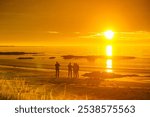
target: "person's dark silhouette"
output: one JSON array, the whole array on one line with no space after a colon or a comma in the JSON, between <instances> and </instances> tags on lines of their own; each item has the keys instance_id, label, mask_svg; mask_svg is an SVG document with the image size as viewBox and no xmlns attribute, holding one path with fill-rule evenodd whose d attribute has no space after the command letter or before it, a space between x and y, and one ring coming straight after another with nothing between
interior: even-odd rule
<instances>
[{"instance_id":1,"label":"person's dark silhouette","mask_svg":"<svg viewBox=\"0 0 150 117\"><path fill-rule=\"evenodd\" d=\"M76 78L76 63L74 63L73 66L73 77Z\"/></svg>"},{"instance_id":2,"label":"person's dark silhouette","mask_svg":"<svg viewBox=\"0 0 150 117\"><path fill-rule=\"evenodd\" d=\"M68 65L68 78L72 78L72 69L73 67L70 62Z\"/></svg>"},{"instance_id":3,"label":"person's dark silhouette","mask_svg":"<svg viewBox=\"0 0 150 117\"><path fill-rule=\"evenodd\" d=\"M73 74L74 78L79 78L79 65L76 63L74 63L73 68Z\"/></svg>"},{"instance_id":4,"label":"person's dark silhouette","mask_svg":"<svg viewBox=\"0 0 150 117\"><path fill-rule=\"evenodd\" d=\"M80 65L76 64L76 78L79 78L79 66Z\"/></svg>"},{"instance_id":5,"label":"person's dark silhouette","mask_svg":"<svg viewBox=\"0 0 150 117\"><path fill-rule=\"evenodd\" d=\"M57 61L55 65L56 74L56 78L59 78L59 69L60 65Z\"/></svg>"}]
</instances>

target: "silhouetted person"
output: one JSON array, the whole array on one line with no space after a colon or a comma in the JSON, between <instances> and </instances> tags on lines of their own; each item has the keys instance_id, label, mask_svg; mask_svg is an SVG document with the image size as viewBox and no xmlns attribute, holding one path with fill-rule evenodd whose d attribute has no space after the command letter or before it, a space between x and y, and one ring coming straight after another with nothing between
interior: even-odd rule
<instances>
[{"instance_id":1,"label":"silhouetted person","mask_svg":"<svg viewBox=\"0 0 150 117\"><path fill-rule=\"evenodd\" d=\"M72 69L73 67L70 62L68 65L68 78L72 78Z\"/></svg>"},{"instance_id":2,"label":"silhouetted person","mask_svg":"<svg viewBox=\"0 0 150 117\"><path fill-rule=\"evenodd\" d=\"M76 62L76 78L79 78L79 66Z\"/></svg>"},{"instance_id":3,"label":"silhouetted person","mask_svg":"<svg viewBox=\"0 0 150 117\"><path fill-rule=\"evenodd\" d=\"M74 63L73 66L73 77L76 78L76 63Z\"/></svg>"},{"instance_id":4,"label":"silhouetted person","mask_svg":"<svg viewBox=\"0 0 150 117\"><path fill-rule=\"evenodd\" d=\"M73 68L73 74L74 78L79 78L79 65L76 63L74 63Z\"/></svg>"},{"instance_id":5,"label":"silhouetted person","mask_svg":"<svg viewBox=\"0 0 150 117\"><path fill-rule=\"evenodd\" d=\"M59 69L60 65L57 61L55 65L56 73L56 78L59 78Z\"/></svg>"}]
</instances>

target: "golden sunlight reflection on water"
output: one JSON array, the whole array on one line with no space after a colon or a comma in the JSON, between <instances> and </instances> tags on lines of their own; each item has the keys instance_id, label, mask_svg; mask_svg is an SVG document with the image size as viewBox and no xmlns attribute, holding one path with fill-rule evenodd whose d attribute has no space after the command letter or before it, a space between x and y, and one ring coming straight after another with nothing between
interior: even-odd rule
<instances>
[{"instance_id":1,"label":"golden sunlight reflection on water","mask_svg":"<svg viewBox=\"0 0 150 117\"><path fill-rule=\"evenodd\" d=\"M113 64L112 58L113 54L112 49L113 51L112 47L112 43L111 45L110 43L114 36L114 32L110 30L109 30L105 32L104 33L104 37L105 35L106 39L110 40L108 45L106 45L106 58L107 56L106 63L106 72L111 73L109 72L113 72L112 68L113 68L112 62Z\"/></svg>"},{"instance_id":2,"label":"golden sunlight reflection on water","mask_svg":"<svg viewBox=\"0 0 150 117\"><path fill-rule=\"evenodd\" d=\"M112 64L113 62L111 58L110 58L106 60L106 72L109 72L107 73L113 72L112 68ZM108 57L112 57L112 45L107 45L106 48L106 56Z\"/></svg>"},{"instance_id":3,"label":"golden sunlight reflection on water","mask_svg":"<svg viewBox=\"0 0 150 117\"><path fill-rule=\"evenodd\" d=\"M107 67L106 72L112 72L112 59L107 59L106 62L106 69Z\"/></svg>"}]
</instances>

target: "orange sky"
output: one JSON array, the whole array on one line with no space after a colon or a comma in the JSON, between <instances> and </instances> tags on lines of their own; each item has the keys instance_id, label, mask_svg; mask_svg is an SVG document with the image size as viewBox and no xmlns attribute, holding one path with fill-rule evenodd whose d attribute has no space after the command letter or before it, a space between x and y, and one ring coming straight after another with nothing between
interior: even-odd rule
<instances>
[{"instance_id":1,"label":"orange sky","mask_svg":"<svg viewBox=\"0 0 150 117\"><path fill-rule=\"evenodd\" d=\"M111 29L115 31L115 32L119 32L120 37L117 38L122 39L132 39L140 36L141 39L150 39L149 33L150 29L150 12L149 14L150 8L150 0L0 0L0 33L1 45L59 45L64 44L71 45L75 44L76 45L84 43L85 41L89 43L98 43L97 39L102 40L101 36L94 40L96 34L106 30Z\"/></svg>"}]
</instances>

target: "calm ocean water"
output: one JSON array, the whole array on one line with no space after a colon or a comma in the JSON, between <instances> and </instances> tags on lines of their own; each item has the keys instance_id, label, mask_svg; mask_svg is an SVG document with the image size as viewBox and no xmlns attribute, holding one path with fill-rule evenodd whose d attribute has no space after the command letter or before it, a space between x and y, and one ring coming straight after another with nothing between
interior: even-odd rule
<instances>
[{"instance_id":1,"label":"calm ocean water","mask_svg":"<svg viewBox=\"0 0 150 117\"><path fill-rule=\"evenodd\" d=\"M136 57L133 59L128 59L124 58L120 59L110 59L112 60L106 59L97 59L93 60L85 59L63 59L63 55L87 56L98 56L103 55L101 56L106 56L106 53L105 46L95 47L88 46L78 47L79 46L71 47L42 47L0 47L0 52L34 52L38 53L36 56L31 54L27 55L0 55L0 65L3 66L9 66L30 68L43 69L47 70L52 69L54 69L54 65L57 60L61 65L61 69L63 70L67 70L67 64L70 62L75 63L73 62L77 62L80 66L80 70L83 71L87 72L98 71L107 71L108 69L115 73L130 74L136 74L144 76L149 76L150 74L150 46L145 46L131 45L129 46L118 46L112 47L112 56L119 56L126 57L124 56ZM34 59L27 60L23 59L24 60L16 59L19 57L33 57ZM49 57L57 57L54 59L49 59Z\"/></svg>"}]
</instances>

